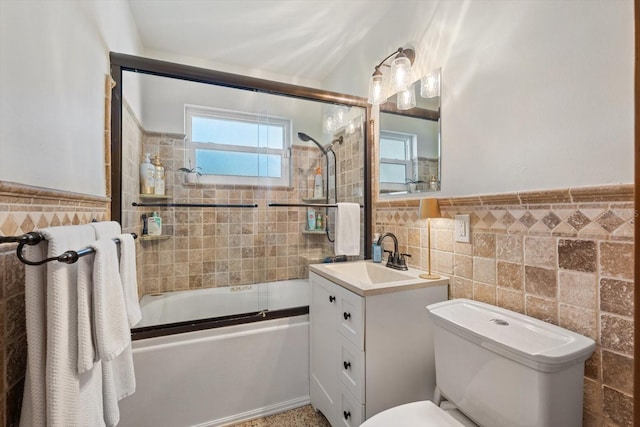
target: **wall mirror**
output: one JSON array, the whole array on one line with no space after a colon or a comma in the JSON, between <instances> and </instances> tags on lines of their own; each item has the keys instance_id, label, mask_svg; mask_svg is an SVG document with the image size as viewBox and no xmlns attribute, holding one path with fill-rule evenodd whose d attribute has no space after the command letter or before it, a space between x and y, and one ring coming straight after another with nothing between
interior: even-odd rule
<instances>
[{"instance_id":1,"label":"wall mirror","mask_svg":"<svg viewBox=\"0 0 640 427\"><path fill-rule=\"evenodd\" d=\"M436 70L428 75L432 77L437 75L437 88L435 92L426 93L422 90L423 78L413 84L417 106L408 110L399 110L396 106L397 94L390 97L388 101L380 106L378 149L378 199L392 199L414 197L419 197L421 193L440 191L441 176L440 169L441 147L440 116L440 71Z\"/></svg>"}]
</instances>

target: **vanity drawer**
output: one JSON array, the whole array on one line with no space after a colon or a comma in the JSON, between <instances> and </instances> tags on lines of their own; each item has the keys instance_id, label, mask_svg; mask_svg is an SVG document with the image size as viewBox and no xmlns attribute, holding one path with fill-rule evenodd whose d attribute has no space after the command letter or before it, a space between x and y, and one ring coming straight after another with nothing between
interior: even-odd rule
<instances>
[{"instance_id":1,"label":"vanity drawer","mask_svg":"<svg viewBox=\"0 0 640 427\"><path fill-rule=\"evenodd\" d=\"M344 336L341 340L341 355L339 371L339 377L344 387L361 403L365 403L365 389L364 385L365 375L365 353L357 348L349 341Z\"/></svg>"},{"instance_id":2,"label":"vanity drawer","mask_svg":"<svg viewBox=\"0 0 640 427\"><path fill-rule=\"evenodd\" d=\"M364 420L364 405L360 404L349 392L343 388L341 388L341 394L338 418L338 426L355 427L360 426Z\"/></svg>"},{"instance_id":3,"label":"vanity drawer","mask_svg":"<svg viewBox=\"0 0 640 427\"><path fill-rule=\"evenodd\" d=\"M339 332L359 349L364 351L364 299L358 295L342 288L340 293L339 310Z\"/></svg>"}]
</instances>

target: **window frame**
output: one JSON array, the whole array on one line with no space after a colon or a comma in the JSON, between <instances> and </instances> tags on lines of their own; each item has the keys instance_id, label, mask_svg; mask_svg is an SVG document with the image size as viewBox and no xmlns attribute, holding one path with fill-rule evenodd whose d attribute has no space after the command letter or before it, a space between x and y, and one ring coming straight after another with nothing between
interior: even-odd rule
<instances>
[{"instance_id":1,"label":"window frame","mask_svg":"<svg viewBox=\"0 0 640 427\"><path fill-rule=\"evenodd\" d=\"M185 164L189 164L190 158L194 167L199 166L195 163L196 155L196 149L202 149L214 151L227 151L273 155L278 154L281 159L281 176L278 178L263 176L229 175L203 174L198 181L205 184L229 184L232 180L234 185L261 186L272 186L291 187L291 155L292 133L293 124L290 118L275 116L266 116L262 114L189 104L185 104ZM199 142L194 142L192 138L192 120L193 116L206 118L225 119L230 121L283 126L283 149L276 149L265 147L255 147L226 144Z\"/></svg>"},{"instance_id":2,"label":"window frame","mask_svg":"<svg viewBox=\"0 0 640 427\"><path fill-rule=\"evenodd\" d=\"M408 179L413 179L414 173L414 158L412 158L413 151L417 146L417 135L415 134L393 131L380 129L379 143L382 144L382 139L391 139L404 142L405 160L386 158L380 154L379 162L381 169L382 164L404 165L406 173L405 176L405 182L403 183L388 181L383 181L380 175L379 180L380 188L384 188L385 190L396 191L406 190L408 183L409 185ZM380 153L382 150L380 146Z\"/></svg>"}]
</instances>

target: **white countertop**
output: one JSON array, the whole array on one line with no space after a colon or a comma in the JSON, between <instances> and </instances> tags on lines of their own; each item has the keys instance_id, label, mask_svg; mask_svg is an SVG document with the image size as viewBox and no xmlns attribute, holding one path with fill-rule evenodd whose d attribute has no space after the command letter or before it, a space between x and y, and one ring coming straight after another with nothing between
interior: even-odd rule
<instances>
[{"instance_id":1,"label":"white countertop","mask_svg":"<svg viewBox=\"0 0 640 427\"><path fill-rule=\"evenodd\" d=\"M422 270L410 267L406 270L396 270L388 267L383 263L374 263L369 260L351 262L329 263L309 265L309 270L339 285L352 292L364 297L368 296L434 286L445 286L449 284L449 278L443 275L438 279L428 279L420 278L419 275L428 273Z\"/></svg>"}]
</instances>

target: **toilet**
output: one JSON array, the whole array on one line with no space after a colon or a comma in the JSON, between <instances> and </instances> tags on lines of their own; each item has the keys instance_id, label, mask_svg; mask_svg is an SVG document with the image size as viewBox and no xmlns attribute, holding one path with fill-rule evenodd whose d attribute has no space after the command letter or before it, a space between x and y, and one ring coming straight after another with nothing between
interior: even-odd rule
<instances>
[{"instance_id":1,"label":"toilet","mask_svg":"<svg viewBox=\"0 0 640 427\"><path fill-rule=\"evenodd\" d=\"M465 299L455 299L430 305L426 307L433 324L435 356L436 386L434 401L413 402L388 409L373 416L363 423L361 427L473 426L496 427L517 427L582 426L583 366L595 348L595 342L591 339L548 323L495 306Z\"/></svg>"}]
</instances>

